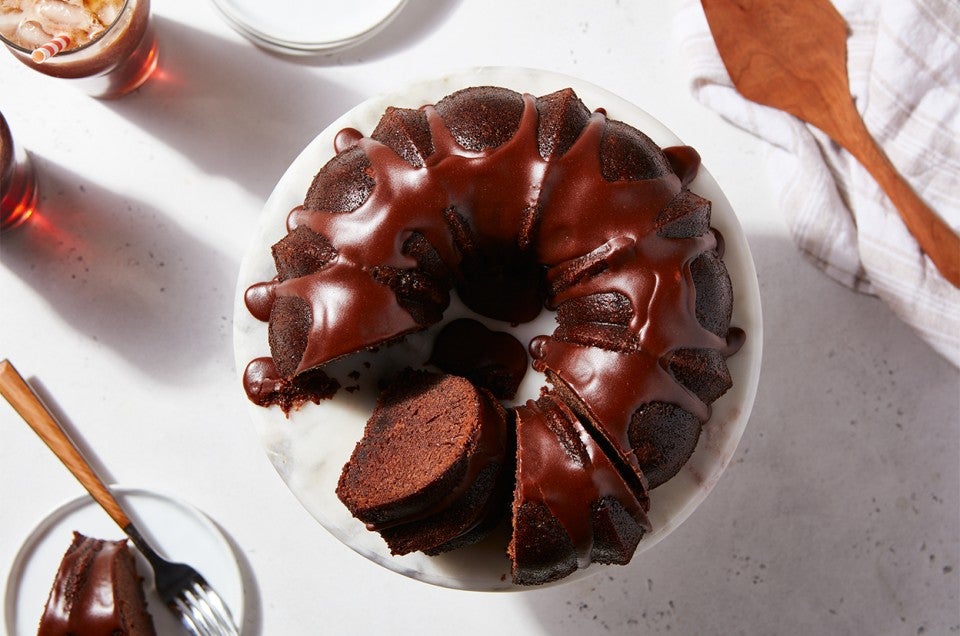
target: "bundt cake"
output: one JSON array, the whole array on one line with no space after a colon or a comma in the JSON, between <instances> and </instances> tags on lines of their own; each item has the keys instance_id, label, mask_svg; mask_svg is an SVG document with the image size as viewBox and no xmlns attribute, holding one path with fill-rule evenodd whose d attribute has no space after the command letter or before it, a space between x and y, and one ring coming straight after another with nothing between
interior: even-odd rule
<instances>
[{"instance_id":1,"label":"bundt cake","mask_svg":"<svg viewBox=\"0 0 960 636\"><path fill-rule=\"evenodd\" d=\"M575 496L585 516L577 530L524 486L537 471L519 469L511 550L517 583L549 581L591 561L625 563L645 529L646 488L659 486L677 473L693 452L712 403L732 385L725 361L743 344L743 331L730 326L734 292L723 261L724 240L710 225L711 203L687 189L699 167L699 155L690 147L660 148L642 132L599 111L591 112L570 88L538 97L498 87L471 87L419 108L388 108L369 137L349 127L335 136L335 155L314 177L303 202L287 216L288 234L272 248L278 276L247 288L245 303L253 316L267 323L271 357L252 360L243 379L250 399L262 405L278 404L285 411L336 392L335 380L323 373L329 363L361 351L372 351L441 322L453 292L475 314L514 324L530 321L544 309L555 311L557 328L528 342L533 365L554 388L538 402L517 407L520 442L519 455L542 453L542 474L559 474L581 464L595 467L590 474L620 474ZM491 341L473 324L455 324L438 339L442 344L432 361L448 372L468 377L509 399L509 388L491 386L491 377L510 377L506 359L488 356L471 341ZM385 459L378 480L430 463L377 429L389 430L404 413L401 402L420 400L423 390L387 392L356 451L374 447ZM402 484L381 501L368 489L356 500L348 486L363 458L355 454L345 468L339 492L352 513L389 539L394 529L412 526L402 503L413 486ZM406 539L390 544L393 551L426 548ZM570 542L572 549L537 549L537 542ZM552 451L535 440L547 438L543 430L553 431ZM544 563L547 553L564 555L555 564ZM439 481L417 482L419 488L440 488ZM424 505L420 495L416 523L423 523Z\"/></svg>"},{"instance_id":2,"label":"bundt cake","mask_svg":"<svg viewBox=\"0 0 960 636\"><path fill-rule=\"evenodd\" d=\"M503 498L496 495L506 492L507 436L505 410L489 393L461 377L406 370L382 393L376 408L341 475L336 494L354 516L382 535L394 555L418 551L435 554L481 539L494 520L490 513Z\"/></svg>"},{"instance_id":3,"label":"bundt cake","mask_svg":"<svg viewBox=\"0 0 960 636\"><path fill-rule=\"evenodd\" d=\"M137 573L134 559L126 541L113 541L90 538L74 531L72 542L63 557L50 592L38 629L38 636L61 636L65 634L107 634L119 636L153 636L155 632L152 618L147 611L141 577Z\"/></svg>"}]
</instances>

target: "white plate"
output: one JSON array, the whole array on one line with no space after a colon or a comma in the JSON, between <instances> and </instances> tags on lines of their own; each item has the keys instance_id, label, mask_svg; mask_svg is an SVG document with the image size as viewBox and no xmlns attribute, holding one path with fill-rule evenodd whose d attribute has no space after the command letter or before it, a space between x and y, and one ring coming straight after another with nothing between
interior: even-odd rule
<instances>
[{"instance_id":1,"label":"white plate","mask_svg":"<svg viewBox=\"0 0 960 636\"><path fill-rule=\"evenodd\" d=\"M338 0L271 0L267 3L260 0L212 0L214 4L228 23L237 31L255 43L280 52L306 54L332 51L354 45L374 35L398 14L407 0L366 0L348 3Z\"/></svg>"},{"instance_id":2,"label":"white plate","mask_svg":"<svg viewBox=\"0 0 960 636\"><path fill-rule=\"evenodd\" d=\"M360 554L388 568L421 581L453 588L485 591L523 589L511 585L504 537L432 558L419 553L392 557L381 538L351 516L334 494L337 480L374 407L377 376L386 370L425 361L436 328L374 354L358 354L330 367L343 386L359 385L353 394L341 389L334 398L318 405L308 404L287 419L278 408L249 407L265 451L292 492L327 530ZM605 108L609 116L636 126L663 147L682 143L672 132L640 108L596 86L568 76L536 70L507 68L480 68L415 83L399 91L365 101L338 119L306 147L280 180L263 211L260 228L241 265L234 317L236 362L241 375L249 360L269 354L266 324L254 319L244 306L243 291L251 284L276 276L269 247L286 234L285 219L292 208L301 203L315 173L333 154L333 138L339 130L350 126L368 135L388 105L415 107L436 101L460 88L479 85L497 85L540 96L570 86L590 109ZM652 492L650 517L654 530L640 543L637 554L652 547L680 524L706 497L731 459L749 417L757 387L761 359L762 327L758 284L750 251L738 220L716 182L703 167L690 189L713 201L713 226L721 231L727 244L725 260L736 296L732 325L746 330L746 345L728 361L734 387L713 404L713 415L691 460L677 476ZM479 319L493 328L511 331L524 343L534 335L552 333L555 326L552 313L545 311L534 321L515 330L494 321ZM528 369L516 402L537 396L545 383L543 376ZM452 305L445 314L445 321L467 314L461 306ZM603 569L594 565L561 581L566 582ZM360 371L360 381L354 381L346 374Z\"/></svg>"},{"instance_id":3,"label":"white plate","mask_svg":"<svg viewBox=\"0 0 960 636\"><path fill-rule=\"evenodd\" d=\"M236 624L242 624L244 604L241 573L234 554L227 539L203 513L178 500L146 490L113 486L112 491L148 540L163 557L193 565L224 599L231 611ZM61 505L39 523L20 549L8 576L5 597L6 632L12 636L34 636L50 590L64 553L71 544L73 530L97 539L118 540L126 536L90 496L83 496ZM178 621L162 602L156 592L149 563L137 552L138 571L143 576L146 599L158 634L185 634Z\"/></svg>"}]
</instances>

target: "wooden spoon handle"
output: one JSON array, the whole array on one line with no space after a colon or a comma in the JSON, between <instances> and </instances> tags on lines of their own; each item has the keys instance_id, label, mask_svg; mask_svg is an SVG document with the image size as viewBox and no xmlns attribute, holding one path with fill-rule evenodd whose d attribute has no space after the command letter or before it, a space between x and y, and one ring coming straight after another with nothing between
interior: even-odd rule
<instances>
[{"instance_id":1,"label":"wooden spoon handle","mask_svg":"<svg viewBox=\"0 0 960 636\"><path fill-rule=\"evenodd\" d=\"M878 183L897 209L907 228L943 276L955 287L960 288L960 238L952 231L951 227L923 202L893 165L867 129L858 113L853 108L853 115L848 117L848 138L838 140L868 171Z\"/></svg>"},{"instance_id":2,"label":"wooden spoon handle","mask_svg":"<svg viewBox=\"0 0 960 636\"><path fill-rule=\"evenodd\" d=\"M130 524L130 520L107 487L95 473L55 418L8 360L1 360L0 365L0 393L13 407L87 490L95 500L123 530Z\"/></svg>"}]
</instances>

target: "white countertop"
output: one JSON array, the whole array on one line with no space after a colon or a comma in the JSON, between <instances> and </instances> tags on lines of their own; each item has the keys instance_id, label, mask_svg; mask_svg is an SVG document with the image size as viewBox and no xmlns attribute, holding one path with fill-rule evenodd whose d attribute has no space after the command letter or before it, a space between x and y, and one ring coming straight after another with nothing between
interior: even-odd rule
<instances>
[{"instance_id":1,"label":"white countertop","mask_svg":"<svg viewBox=\"0 0 960 636\"><path fill-rule=\"evenodd\" d=\"M0 106L17 142L31 150L40 176L41 213L26 226L0 238L0 357L10 358L107 468L108 481L170 493L201 508L230 536L245 574L245 636L318 633L523 634L688 633L944 634L960 631L960 377L877 300L851 292L827 279L797 252L765 178L763 146L692 100L671 30L678 4L610 2L446 2L413 1L376 39L330 57L299 59L264 53L233 32L206 2L155 0L154 13L160 44L160 71L143 89L118 101L92 100L59 81L35 74L5 53L0 56ZM340 544L304 511L267 460L249 418L233 360L231 321L237 271L261 207L287 165L322 128L357 102L416 78L483 64L544 68L582 77L642 106L698 150L740 217L757 263L765 322L764 365L755 409L734 461L709 498L679 530L629 564L565 586L518 594L480 594L431 587L377 567ZM0 405L0 572L5 579L20 545L50 510L83 490L5 402Z\"/></svg>"}]
</instances>

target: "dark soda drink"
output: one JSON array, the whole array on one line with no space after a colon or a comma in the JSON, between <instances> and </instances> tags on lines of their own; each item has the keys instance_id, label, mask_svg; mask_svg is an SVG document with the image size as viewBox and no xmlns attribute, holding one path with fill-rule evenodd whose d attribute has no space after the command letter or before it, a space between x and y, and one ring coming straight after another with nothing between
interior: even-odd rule
<instances>
[{"instance_id":1,"label":"dark soda drink","mask_svg":"<svg viewBox=\"0 0 960 636\"><path fill-rule=\"evenodd\" d=\"M2 114L0 114L0 232L12 229L27 220L33 212L37 202L37 186L32 164L29 157L23 148L15 145L7 123Z\"/></svg>"}]
</instances>

